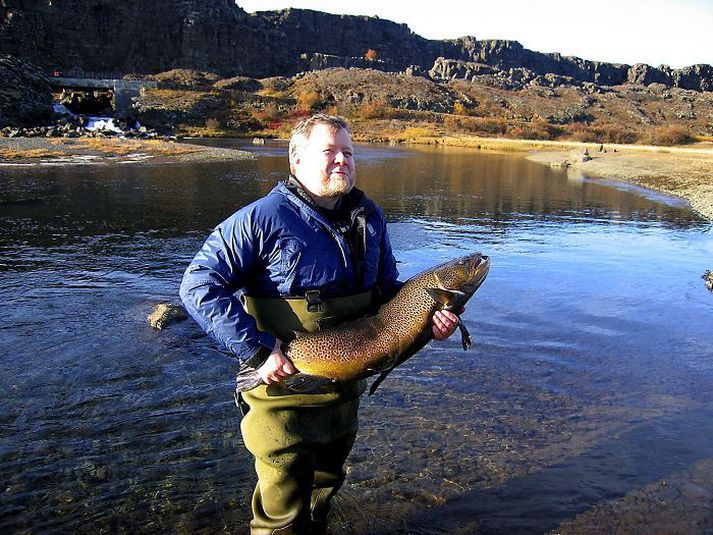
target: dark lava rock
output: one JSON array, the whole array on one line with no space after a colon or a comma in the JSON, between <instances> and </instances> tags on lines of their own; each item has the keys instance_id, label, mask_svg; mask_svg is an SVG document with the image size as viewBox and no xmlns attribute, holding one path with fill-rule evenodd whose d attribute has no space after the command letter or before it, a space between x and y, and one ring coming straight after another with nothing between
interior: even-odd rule
<instances>
[{"instance_id":1,"label":"dark lava rock","mask_svg":"<svg viewBox=\"0 0 713 535\"><path fill-rule=\"evenodd\" d=\"M52 94L46 78L39 68L13 56L0 56L0 127L7 126L20 126L34 124L49 118L52 114Z\"/></svg>"}]
</instances>

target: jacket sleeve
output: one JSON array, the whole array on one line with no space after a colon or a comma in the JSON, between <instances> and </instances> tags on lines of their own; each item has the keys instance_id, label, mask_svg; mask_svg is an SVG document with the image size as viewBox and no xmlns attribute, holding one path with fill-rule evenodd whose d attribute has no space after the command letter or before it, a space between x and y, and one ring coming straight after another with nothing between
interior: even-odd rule
<instances>
[{"instance_id":1,"label":"jacket sleeve","mask_svg":"<svg viewBox=\"0 0 713 535\"><path fill-rule=\"evenodd\" d=\"M273 349L276 340L274 336L258 330L254 318L245 311L236 292L245 285L246 278L258 261L260 241L251 230L250 217L239 212L220 225L212 232L185 271L180 287L180 297L187 311L205 331L237 357L241 365L246 364L257 368L270 353L263 348Z\"/></svg>"},{"instance_id":2,"label":"jacket sleeve","mask_svg":"<svg viewBox=\"0 0 713 535\"><path fill-rule=\"evenodd\" d=\"M377 283L384 298L389 299L394 296L404 283L398 280L399 273L396 264L396 260L394 256L388 233L385 216L381 213L383 231L381 237L379 267Z\"/></svg>"}]
</instances>

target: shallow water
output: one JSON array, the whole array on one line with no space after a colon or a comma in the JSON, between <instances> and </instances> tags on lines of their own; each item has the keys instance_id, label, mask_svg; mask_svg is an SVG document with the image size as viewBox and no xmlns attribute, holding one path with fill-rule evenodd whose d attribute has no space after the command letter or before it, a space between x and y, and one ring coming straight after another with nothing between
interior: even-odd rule
<instances>
[{"instance_id":1,"label":"shallow water","mask_svg":"<svg viewBox=\"0 0 713 535\"><path fill-rule=\"evenodd\" d=\"M335 505L334 533L651 533L662 518L641 504L669 505L665 533L706 533L713 529L713 482L705 474L713 453L713 331L709 328L713 298L699 277L710 265L713 248L710 226L677 200L629 186L555 171L512 155L487 154L461 149L357 146L360 185L387 211L396 256L404 278L440 261L479 249L492 257L491 273L463 315L476 346L465 354L457 337L430 346L394 372L362 406L361 434L349 462L349 482ZM157 301L175 301L181 273L214 224L269 190L286 172L284 144L247 147L259 157L253 161L183 165L0 169L0 296L5 304L0 321L0 462L4 482L0 502L0 531L20 533L208 533L245 531L252 483L251 461L241 442L231 395L235 362L215 349L191 321L153 332L144 318Z\"/></svg>"}]
</instances>

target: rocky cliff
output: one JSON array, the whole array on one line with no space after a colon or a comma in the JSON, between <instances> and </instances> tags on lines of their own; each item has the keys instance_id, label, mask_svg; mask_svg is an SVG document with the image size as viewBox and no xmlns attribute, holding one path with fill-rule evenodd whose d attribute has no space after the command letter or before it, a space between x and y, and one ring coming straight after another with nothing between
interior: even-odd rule
<instances>
[{"instance_id":1,"label":"rocky cliff","mask_svg":"<svg viewBox=\"0 0 713 535\"><path fill-rule=\"evenodd\" d=\"M415 34L405 25L372 17L333 15L316 11L292 9L248 14L231 0L157 0L150 2L135 0L3 0L0 15L0 53L15 55L43 67L48 72L79 72L104 76L154 73L180 68L210 71L226 76L242 75L261 78L329 67L370 67L387 71L430 72L437 79L471 78L482 75L490 76L514 87L548 75L556 84L574 82L604 85L661 83L668 86L707 91L713 90L713 68L705 64L676 70L661 66L611 64L527 50L516 41L478 40L472 37L440 41L429 40ZM371 49L369 60L364 56Z\"/></svg>"},{"instance_id":2,"label":"rocky cliff","mask_svg":"<svg viewBox=\"0 0 713 535\"><path fill-rule=\"evenodd\" d=\"M49 118L52 113L52 95L45 75L36 67L11 56L0 55L0 126L12 126L40 122Z\"/></svg>"}]
</instances>

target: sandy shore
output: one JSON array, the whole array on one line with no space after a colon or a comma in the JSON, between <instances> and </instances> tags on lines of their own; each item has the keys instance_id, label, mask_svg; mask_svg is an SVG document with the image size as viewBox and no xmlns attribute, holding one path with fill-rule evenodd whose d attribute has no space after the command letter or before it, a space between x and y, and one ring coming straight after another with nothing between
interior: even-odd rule
<instances>
[{"instance_id":1,"label":"sandy shore","mask_svg":"<svg viewBox=\"0 0 713 535\"><path fill-rule=\"evenodd\" d=\"M128 164L133 163L156 164L191 162L226 161L248 159L255 157L245 151L196 145L163 140L146 140L111 138L12 138L0 137L0 167L15 166L50 165Z\"/></svg>"}]
</instances>

